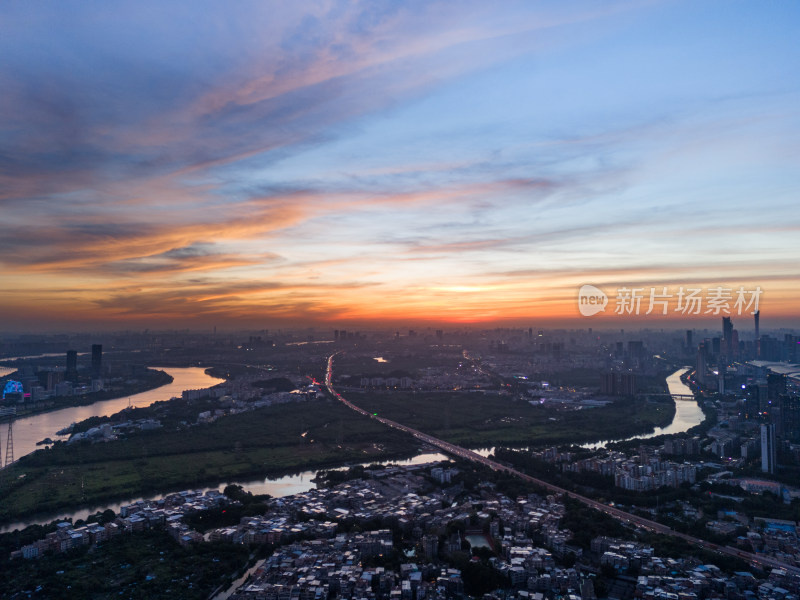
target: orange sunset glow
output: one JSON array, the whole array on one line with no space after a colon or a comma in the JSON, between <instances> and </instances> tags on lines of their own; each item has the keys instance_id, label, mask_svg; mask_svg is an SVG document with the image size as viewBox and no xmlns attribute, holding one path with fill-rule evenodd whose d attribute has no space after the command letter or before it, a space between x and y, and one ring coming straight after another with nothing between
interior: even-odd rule
<instances>
[{"instance_id":1,"label":"orange sunset glow","mask_svg":"<svg viewBox=\"0 0 800 600\"><path fill-rule=\"evenodd\" d=\"M21 3L0 8L10 32L0 38L0 116L0 264L0 309L4 330L314 326L425 323L472 325L680 326L681 321L714 322L734 311L735 290L760 288L761 319L775 327L796 324L799 314L800 70L796 40L797 7L786 3L767 6L614 2L603 4L522 3L489 4L246 3L233 7L150 6L136 2L117 6L53 5L45 12ZM676 310L679 288L732 289L729 313ZM609 295L607 310L588 319L578 312L578 289L588 283ZM643 289L640 315L616 310L620 288ZM651 287L672 295L667 314L646 313Z\"/></svg>"}]
</instances>

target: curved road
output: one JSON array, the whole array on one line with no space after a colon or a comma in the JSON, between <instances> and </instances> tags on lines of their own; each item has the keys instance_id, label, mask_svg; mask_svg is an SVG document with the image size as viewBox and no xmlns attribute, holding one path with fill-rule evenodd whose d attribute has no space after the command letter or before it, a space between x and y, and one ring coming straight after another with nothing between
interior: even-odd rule
<instances>
[{"instance_id":1,"label":"curved road","mask_svg":"<svg viewBox=\"0 0 800 600\"><path fill-rule=\"evenodd\" d=\"M347 400L335 390L332 384L333 360L337 353L333 353L328 359L325 380L325 387L335 398L354 411L395 429L408 433L423 442L439 449L451 455L483 465L495 471L509 474L544 488L551 492L565 495L619 520L656 533L675 536L704 549L739 558L759 568L767 567L784 569L796 576L800 576L800 568L788 564L768 556L760 556L731 547L718 545L674 530L666 525L632 514L528 475L520 471L480 455L470 450L445 441L404 425L395 421L368 412Z\"/></svg>"}]
</instances>

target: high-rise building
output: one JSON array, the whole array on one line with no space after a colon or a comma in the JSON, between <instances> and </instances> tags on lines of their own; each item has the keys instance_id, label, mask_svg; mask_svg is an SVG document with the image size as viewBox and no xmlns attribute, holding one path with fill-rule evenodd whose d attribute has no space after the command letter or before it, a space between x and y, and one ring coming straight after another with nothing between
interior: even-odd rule
<instances>
[{"instance_id":1,"label":"high-rise building","mask_svg":"<svg viewBox=\"0 0 800 600\"><path fill-rule=\"evenodd\" d=\"M692 349L693 345L693 330L687 330L686 332L686 336L685 340L686 348L689 352Z\"/></svg>"},{"instance_id":2,"label":"high-rise building","mask_svg":"<svg viewBox=\"0 0 800 600\"><path fill-rule=\"evenodd\" d=\"M787 393L787 378L785 374L770 372L767 375L767 398L770 400L776 400L783 394Z\"/></svg>"},{"instance_id":3,"label":"high-rise building","mask_svg":"<svg viewBox=\"0 0 800 600\"><path fill-rule=\"evenodd\" d=\"M64 373L57 371L47 371L46 374L46 389L49 391L53 391L58 384L64 380Z\"/></svg>"},{"instance_id":4,"label":"high-rise building","mask_svg":"<svg viewBox=\"0 0 800 600\"><path fill-rule=\"evenodd\" d=\"M632 373L624 373L619 375L619 382L618 386L620 394L628 396L637 394L637 382L636 375Z\"/></svg>"},{"instance_id":5,"label":"high-rise building","mask_svg":"<svg viewBox=\"0 0 800 600\"><path fill-rule=\"evenodd\" d=\"M800 338L791 334L784 334L784 347L782 351L782 360L786 362L794 363L798 361L798 351L797 349L800 344Z\"/></svg>"},{"instance_id":6,"label":"high-rise building","mask_svg":"<svg viewBox=\"0 0 800 600\"><path fill-rule=\"evenodd\" d=\"M759 325L760 315L760 311L756 311L754 314L755 335L755 339L758 340L760 336Z\"/></svg>"},{"instance_id":7,"label":"high-rise building","mask_svg":"<svg viewBox=\"0 0 800 600\"><path fill-rule=\"evenodd\" d=\"M98 379L102 378L102 344L93 344L91 348L91 363L92 379Z\"/></svg>"},{"instance_id":8,"label":"high-rise building","mask_svg":"<svg viewBox=\"0 0 800 600\"><path fill-rule=\"evenodd\" d=\"M704 385L706 381L707 361L708 358L707 353L707 348L705 342L698 344L696 363L696 376L699 383Z\"/></svg>"},{"instance_id":9,"label":"high-rise building","mask_svg":"<svg viewBox=\"0 0 800 600\"><path fill-rule=\"evenodd\" d=\"M758 345L758 355L760 360L771 361L781 361L781 345L778 340L768 335L759 336Z\"/></svg>"},{"instance_id":10,"label":"high-rise building","mask_svg":"<svg viewBox=\"0 0 800 600\"><path fill-rule=\"evenodd\" d=\"M747 385L744 404L744 417L747 419L756 419L759 417L760 407L760 398L759 387L756 385Z\"/></svg>"},{"instance_id":11,"label":"high-rise building","mask_svg":"<svg viewBox=\"0 0 800 600\"><path fill-rule=\"evenodd\" d=\"M782 395L779 400L780 410L780 417L782 421L782 430L783 438L792 443L800 443L800 397L796 396Z\"/></svg>"},{"instance_id":12,"label":"high-rise building","mask_svg":"<svg viewBox=\"0 0 800 600\"><path fill-rule=\"evenodd\" d=\"M616 395L616 374L612 372L608 372L603 374L601 381L601 394L608 395Z\"/></svg>"},{"instance_id":13,"label":"high-rise building","mask_svg":"<svg viewBox=\"0 0 800 600\"><path fill-rule=\"evenodd\" d=\"M73 350L68 350L66 353L66 365L65 380L74 382L77 381L77 351Z\"/></svg>"},{"instance_id":14,"label":"high-rise building","mask_svg":"<svg viewBox=\"0 0 800 600\"><path fill-rule=\"evenodd\" d=\"M761 464L762 472L774 474L776 465L776 441L775 428L774 424L770 423L761 425Z\"/></svg>"},{"instance_id":15,"label":"high-rise building","mask_svg":"<svg viewBox=\"0 0 800 600\"><path fill-rule=\"evenodd\" d=\"M733 353L733 325L730 317L722 317L723 336L724 344L724 354L729 360Z\"/></svg>"},{"instance_id":16,"label":"high-rise building","mask_svg":"<svg viewBox=\"0 0 800 600\"><path fill-rule=\"evenodd\" d=\"M427 559L432 560L436 559L438 552L439 541L438 536L434 535L427 535L422 538L422 544L425 556Z\"/></svg>"},{"instance_id":17,"label":"high-rise building","mask_svg":"<svg viewBox=\"0 0 800 600\"><path fill-rule=\"evenodd\" d=\"M637 382L636 375L631 373L620 373L610 372L604 374L601 383L601 393L605 395L624 396L630 396L637 394Z\"/></svg>"}]
</instances>

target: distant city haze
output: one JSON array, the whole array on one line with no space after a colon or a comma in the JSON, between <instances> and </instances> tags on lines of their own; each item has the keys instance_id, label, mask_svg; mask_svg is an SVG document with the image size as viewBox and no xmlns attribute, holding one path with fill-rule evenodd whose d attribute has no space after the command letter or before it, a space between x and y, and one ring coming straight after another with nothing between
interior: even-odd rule
<instances>
[{"instance_id":1,"label":"distant city haze","mask_svg":"<svg viewBox=\"0 0 800 600\"><path fill-rule=\"evenodd\" d=\"M612 292L622 287L761 287L762 327L796 326L798 310L800 99L800 3L535 2L324 3L306 2L168 3L138 0L107 5L70 1L49 4L3 3L0 76L0 330L18 332L138 328L363 327L380 324L575 326L697 327L718 324L720 315L616 315ZM607 309L589 319L578 312L578 289L589 283L610 295ZM734 315L744 336L753 317Z\"/></svg>"}]
</instances>

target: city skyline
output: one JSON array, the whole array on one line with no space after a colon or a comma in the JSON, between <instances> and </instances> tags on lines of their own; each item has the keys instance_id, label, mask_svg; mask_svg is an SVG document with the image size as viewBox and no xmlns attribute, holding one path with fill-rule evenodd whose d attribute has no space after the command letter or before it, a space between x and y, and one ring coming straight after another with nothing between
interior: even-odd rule
<instances>
[{"instance_id":1,"label":"city skyline","mask_svg":"<svg viewBox=\"0 0 800 600\"><path fill-rule=\"evenodd\" d=\"M591 327L716 327L728 315L741 333L754 329L751 313L614 315L613 298L619 288L701 288L760 289L761 329L796 326L800 216L796 208L800 179L800 59L794 33L800 17L797 4L663 3L506 3L499 8L477 3L287 3L98 4L64 2L48 5L11 4L0 7L2 65L0 69L0 197L4 218L0 231L1 330L319 326L424 323L464 326L496 324ZM584 318L578 311L578 289L589 283L612 298L606 313Z\"/></svg>"}]
</instances>

